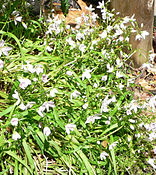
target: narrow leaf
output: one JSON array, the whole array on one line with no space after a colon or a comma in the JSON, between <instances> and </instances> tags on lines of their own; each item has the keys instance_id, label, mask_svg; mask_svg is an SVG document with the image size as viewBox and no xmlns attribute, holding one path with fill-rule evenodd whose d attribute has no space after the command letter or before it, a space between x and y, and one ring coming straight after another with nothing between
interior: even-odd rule
<instances>
[{"instance_id":1,"label":"narrow leaf","mask_svg":"<svg viewBox=\"0 0 156 175\"><path fill-rule=\"evenodd\" d=\"M5 151L5 153L6 153L18 161L25 166L30 173L31 174L33 175L33 173L26 163L13 152L11 151Z\"/></svg>"}]
</instances>

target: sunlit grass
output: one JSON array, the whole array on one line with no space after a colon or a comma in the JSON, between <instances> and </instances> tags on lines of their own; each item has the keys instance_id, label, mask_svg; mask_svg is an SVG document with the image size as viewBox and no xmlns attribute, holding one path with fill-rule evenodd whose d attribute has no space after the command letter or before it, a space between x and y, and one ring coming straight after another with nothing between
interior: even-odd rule
<instances>
[{"instance_id":1,"label":"sunlit grass","mask_svg":"<svg viewBox=\"0 0 156 175\"><path fill-rule=\"evenodd\" d=\"M73 28L57 17L52 15L47 21L43 19L36 20L27 13L22 13L22 7L16 17L22 17L21 21L15 21L9 16L13 13L8 11L8 7L6 4L6 15L2 18L0 34L1 39L0 54L0 129L1 133L0 138L0 169L3 174L81 174L130 174L153 174L155 167L152 161L156 152L154 143L155 139L155 124L152 118L141 115L142 110L146 110L149 105L154 113L155 111L156 98L153 97L146 101L133 100L133 94L130 87L134 87L134 78L129 77L130 72L126 62L134 52L129 44L129 35L138 25L133 17L121 18L114 19L115 15L102 5L98 5L102 10L102 18L100 23L99 17L95 15L86 15L77 19L77 26ZM15 11L18 4L15 0L15 2L10 2L15 8L10 10ZM100 25L96 26L96 20L99 20ZM129 49L129 54L125 53L125 49ZM145 37L140 34L140 37Z\"/></svg>"}]
</instances>

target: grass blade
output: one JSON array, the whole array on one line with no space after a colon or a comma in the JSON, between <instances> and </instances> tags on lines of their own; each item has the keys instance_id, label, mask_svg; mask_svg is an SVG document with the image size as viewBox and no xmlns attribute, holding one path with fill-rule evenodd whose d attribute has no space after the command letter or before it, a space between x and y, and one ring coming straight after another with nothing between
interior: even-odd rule
<instances>
[{"instance_id":1,"label":"grass blade","mask_svg":"<svg viewBox=\"0 0 156 175\"><path fill-rule=\"evenodd\" d=\"M5 115L12 111L14 109L14 105L11 106L0 113L0 117L4 116Z\"/></svg>"},{"instance_id":2,"label":"grass blade","mask_svg":"<svg viewBox=\"0 0 156 175\"><path fill-rule=\"evenodd\" d=\"M26 161L24 161L15 154L14 152L10 151L5 151L5 153L6 153L12 157L25 166L30 173L31 174L33 175L33 173L29 167L25 162Z\"/></svg>"},{"instance_id":3,"label":"grass blade","mask_svg":"<svg viewBox=\"0 0 156 175\"><path fill-rule=\"evenodd\" d=\"M112 159L114 169L115 175L117 175L116 162L115 157L115 153L114 149L111 149L110 151ZM114 140L112 134L110 137L112 144Z\"/></svg>"},{"instance_id":4,"label":"grass blade","mask_svg":"<svg viewBox=\"0 0 156 175\"><path fill-rule=\"evenodd\" d=\"M34 170L35 166L34 167L34 162L31 156L30 148L29 147L25 140L24 139L22 143L25 151L31 167L31 170Z\"/></svg>"},{"instance_id":5,"label":"grass blade","mask_svg":"<svg viewBox=\"0 0 156 175\"><path fill-rule=\"evenodd\" d=\"M18 175L18 162L15 158L15 166L14 171L14 175Z\"/></svg>"}]
</instances>

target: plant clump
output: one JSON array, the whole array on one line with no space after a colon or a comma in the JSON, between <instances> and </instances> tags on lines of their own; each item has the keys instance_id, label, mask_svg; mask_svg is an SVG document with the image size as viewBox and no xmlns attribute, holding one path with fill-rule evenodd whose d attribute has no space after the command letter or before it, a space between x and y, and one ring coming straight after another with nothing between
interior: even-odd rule
<instances>
[{"instance_id":1,"label":"plant clump","mask_svg":"<svg viewBox=\"0 0 156 175\"><path fill-rule=\"evenodd\" d=\"M5 174L12 173L19 174L25 172L29 172L29 174L42 174L50 172L52 174L92 174L154 174L156 167L154 156L156 153L156 145L154 145L156 128L156 124L152 118L148 118L141 113L150 105L153 111L155 113L156 100L155 96L145 101L133 99L133 92L135 77L131 77L131 72L127 63L134 51L129 43L129 37L131 33L137 33L136 40L141 38L145 39L147 33L138 29L134 16L122 18L107 9L103 1L97 6L101 11L102 18L99 18L91 5L87 9L91 12L76 19L77 24L74 28L69 25L66 25L64 20L59 19L57 15L52 14L46 21L42 17L38 20L30 19L29 13L22 13L22 7L14 18L11 17L13 11L17 11L18 1L7 1L14 6L7 14L3 16L1 23L2 29L0 33L1 38L0 45L0 107L1 111L0 116L0 129L1 133L0 138L0 170ZM48 160L54 162L48 165ZM129 55L125 50L129 49ZM41 164L45 161L45 167Z\"/></svg>"}]
</instances>

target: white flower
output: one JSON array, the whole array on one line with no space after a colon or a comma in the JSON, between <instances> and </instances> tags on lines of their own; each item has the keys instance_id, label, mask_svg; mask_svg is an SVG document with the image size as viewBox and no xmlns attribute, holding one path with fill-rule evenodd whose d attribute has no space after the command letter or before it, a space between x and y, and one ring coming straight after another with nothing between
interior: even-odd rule
<instances>
[{"instance_id":1,"label":"white flower","mask_svg":"<svg viewBox=\"0 0 156 175\"><path fill-rule=\"evenodd\" d=\"M80 44L79 49L82 53L85 52L86 46L84 44Z\"/></svg>"},{"instance_id":2,"label":"white flower","mask_svg":"<svg viewBox=\"0 0 156 175\"><path fill-rule=\"evenodd\" d=\"M43 74L41 80L44 82L42 83L47 83L48 81L48 75Z\"/></svg>"},{"instance_id":3,"label":"white flower","mask_svg":"<svg viewBox=\"0 0 156 175\"><path fill-rule=\"evenodd\" d=\"M2 54L2 53L6 56L10 55L9 54L8 52L13 49L11 48L13 47L4 47L4 42L5 44L4 40L1 40L0 43L0 58Z\"/></svg>"},{"instance_id":4,"label":"white flower","mask_svg":"<svg viewBox=\"0 0 156 175\"><path fill-rule=\"evenodd\" d=\"M133 130L135 129L133 125L130 125L130 129Z\"/></svg>"},{"instance_id":5,"label":"white flower","mask_svg":"<svg viewBox=\"0 0 156 175\"><path fill-rule=\"evenodd\" d=\"M127 115L131 115L133 113L129 110L127 110L126 113Z\"/></svg>"},{"instance_id":6,"label":"white flower","mask_svg":"<svg viewBox=\"0 0 156 175\"><path fill-rule=\"evenodd\" d=\"M133 109L136 114L138 107L139 109L139 105L138 105L136 100L132 100L130 104L129 105L131 112Z\"/></svg>"},{"instance_id":7,"label":"white flower","mask_svg":"<svg viewBox=\"0 0 156 175\"><path fill-rule=\"evenodd\" d=\"M73 41L71 37L70 36L67 40L66 38L66 42L71 46L73 47L71 48L75 48L75 46L76 46L74 41Z\"/></svg>"},{"instance_id":8,"label":"white flower","mask_svg":"<svg viewBox=\"0 0 156 175\"><path fill-rule=\"evenodd\" d=\"M89 116L86 121L85 124L92 122L92 125L94 123L96 119L101 119L101 117L99 117L99 114L97 114L93 116Z\"/></svg>"},{"instance_id":9,"label":"white flower","mask_svg":"<svg viewBox=\"0 0 156 175\"><path fill-rule=\"evenodd\" d=\"M53 49L49 46L47 46L45 50L46 51L51 52Z\"/></svg>"},{"instance_id":10,"label":"white flower","mask_svg":"<svg viewBox=\"0 0 156 175\"><path fill-rule=\"evenodd\" d=\"M49 111L50 106L52 108L56 107L55 106L54 102L50 101L46 102L44 102L42 106L45 107L46 111L47 110L48 113Z\"/></svg>"},{"instance_id":11,"label":"white flower","mask_svg":"<svg viewBox=\"0 0 156 175\"><path fill-rule=\"evenodd\" d=\"M79 40L84 39L84 34L80 32L79 31L76 35L76 40L77 40L81 41Z\"/></svg>"},{"instance_id":12,"label":"white flower","mask_svg":"<svg viewBox=\"0 0 156 175\"><path fill-rule=\"evenodd\" d=\"M44 135L49 136L51 133L50 129L48 128L50 127L45 127L43 130Z\"/></svg>"},{"instance_id":13,"label":"white flower","mask_svg":"<svg viewBox=\"0 0 156 175\"><path fill-rule=\"evenodd\" d=\"M16 105L19 105L20 101L20 98L18 92L15 90L13 95L11 96L16 99L17 99Z\"/></svg>"},{"instance_id":14,"label":"white flower","mask_svg":"<svg viewBox=\"0 0 156 175\"><path fill-rule=\"evenodd\" d=\"M84 108L82 109L87 109L88 105L88 103L85 103L82 107Z\"/></svg>"},{"instance_id":15,"label":"white flower","mask_svg":"<svg viewBox=\"0 0 156 175\"><path fill-rule=\"evenodd\" d=\"M110 125L110 120L108 120L106 121L105 122L106 125Z\"/></svg>"},{"instance_id":16,"label":"white flower","mask_svg":"<svg viewBox=\"0 0 156 175\"><path fill-rule=\"evenodd\" d=\"M156 145L153 150L154 154L156 154Z\"/></svg>"},{"instance_id":17,"label":"white flower","mask_svg":"<svg viewBox=\"0 0 156 175\"><path fill-rule=\"evenodd\" d=\"M36 69L37 76L38 75L41 73L43 73L43 66L42 65L38 65Z\"/></svg>"},{"instance_id":18,"label":"white flower","mask_svg":"<svg viewBox=\"0 0 156 175\"><path fill-rule=\"evenodd\" d=\"M85 72L83 72L82 77L82 82L85 78L90 79L91 77L90 71L91 72L93 71L86 69L85 69Z\"/></svg>"},{"instance_id":19,"label":"white flower","mask_svg":"<svg viewBox=\"0 0 156 175\"><path fill-rule=\"evenodd\" d=\"M37 103L35 102L31 101L33 102L27 102L29 103L25 106L28 108L30 108L34 105L33 104Z\"/></svg>"},{"instance_id":20,"label":"white flower","mask_svg":"<svg viewBox=\"0 0 156 175\"><path fill-rule=\"evenodd\" d=\"M139 125L140 129L141 128L145 125L144 124L142 121Z\"/></svg>"},{"instance_id":21,"label":"white flower","mask_svg":"<svg viewBox=\"0 0 156 175\"><path fill-rule=\"evenodd\" d=\"M11 121L11 125L13 126L17 126L18 124L18 120L19 122L18 118L12 118Z\"/></svg>"},{"instance_id":22,"label":"white flower","mask_svg":"<svg viewBox=\"0 0 156 175\"><path fill-rule=\"evenodd\" d=\"M121 91L124 87L125 86L120 83L118 87L119 87L119 88Z\"/></svg>"},{"instance_id":23,"label":"white flower","mask_svg":"<svg viewBox=\"0 0 156 175\"><path fill-rule=\"evenodd\" d=\"M111 68L109 63L108 62L107 67L108 70L106 71L110 73L113 72L114 69L113 65Z\"/></svg>"},{"instance_id":24,"label":"white flower","mask_svg":"<svg viewBox=\"0 0 156 175\"><path fill-rule=\"evenodd\" d=\"M98 86L97 82L96 84L95 82L93 85L94 88L97 88Z\"/></svg>"},{"instance_id":25,"label":"white flower","mask_svg":"<svg viewBox=\"0 0 156 175\"><path fill-rule=\"evenodd\" d=\"M108 33L114 28L112 26L107 26L107 31Z\"/></svg>"},{"instance_id":26,"label":"white flower","mask_svg":"<svg viewBox=\"0 0 156 175\"><path fill-rule=\"evenodd\" d=\"M38 114L42 117L44 117L43 113L45 109L45 106L40 106L37 112L38 112Z\"/></svg>"},{"instance_id":27,"label":"white flower","mask_svg":"<svg viewBox=\"0 0 156 175\"><path fill-rule=\"evenodd\" d=\"M72 93L71 92L71 96L70 97L72 101L72 98L77 98L81 93L76 90Z\"/></svg>"},{"instance_id":28,"label":"white flower","mask_svg":"<svg viewBox=\"0 0 156 175\"><path fill-rule=\"evenodd\" d=\"M27 29L27 25L22 21L22 24L25 29Z\"/></svg>"},{"instance_id":29,"label":"white flower","mask_svg":"<svg viewBox=\"0 0 156 175\"><path fill-rule=\"evenodd\" d=\"M0 58L0 69L4 67L4 63Z\"/></svg>"},{"instance_id":30,"label":"white flower","mask_svg":"<svg viewBox=\"0 0 156 175\"><path fill-rule=\"evenodd\" d=\"M79 26L81 24L81 20L82 18L81 17L77 17L76 20L76 22Z\"/></svg>"},{"instance_id":31,"label":"white flower","mask_svg":"<svg viewBox=\"0 0 156 175\"><path fill-rule=\"evenodd\" d=\"M120 71L116 71L116 77L118 78L125 77L125 75Z\"/></svg>"},{"instance_id":32,"label":"white flower","mask_svg":"<svg viewBox=\"0 0 156 175\"><path fill-rule=\"evenodd\" d=\"M102 103L101 108L101 113L104 112L108 112L109 110L106 104L104 103Z\"/></svg>"},{"instance_id":33,"label":"white flower","mask_svg":"<svg viewBox=\"0 0 156 175\"><path fill-rule=\"evenodd\" d=\"M118 141L114 142L109 146L109 150L111 150L116 146L118 142L116 142Z\"/></svg>"},{"instance_id":34,"label":"white flower","mask_svg":"<svg viewBox=\"0 0 156 175\"><path fill-rule=\"evenodd\" d=\"M148 99L148 103L149 105L152 109L154 111L156 107L156 95Z\"/></svg>"},{"instance_id":35,"label":"white flower","mask_svg":"<svg viewBox=\"0 0 156 175\"><path fill-rule=\"evenodd\" d=\"M123 23L133 22L137 20L135 19L134 18L135 15L133 14L131 18L128 16L125 17Z\"/></svg>"},{"instance_id":36,"label":"white flower","mask_svg":"<svg viewBox=\"0 0 156 175\"><path fill-rule=\"evenodd\" d=\"M147 129L145 130L150 130L150 125L148 124L144 124L144 127Z\"/></svg>"},{"instance_id":37,"label":"white flower","mask_svg":"<svg viewBox=\"0 0 156 175\"><path fill-rule=\"evenodd\" d=\"M149 134L149 138L147 138L151 141L155 140L156 138L156 132L152 132Z\"/></svg>"},{"instance_id":38,"label":"white flower","mask_svg":"<svg viewBox=\"0 0 156 175\"><path fill-rule=\"evenodd\" d=\"M37 111L40 116L43 117L44 117L43 113L46 109L48 113L49 111L50 106L52 108L56 107L55 106L54 102L50 101L46 102L45 102L42 104L43 105L39 107L38 111Z\"/></svg>"},{"instance_id":39,"label":"white flower","mask_svg":"<svg viewBox=\"0 0 156 175\"><path fill-rule=\"evenodd\" d=\"M108 112L109 111L108 106L112 101L111 99L108 99L108 94L103 101L101 107L101 113L104 112Z\"/></svg>"},{"instance_id":40,"label":"white flower","mask_svg":"<svg viewBox=\"0 0 156 175\"><path fill-rule=\"evenodd\" d=\"M141 40L142 39L142 35L138 34L137 34L135 38L135 40Z\"/></svg>"},{"instance_id":41,"label":"white flower","mask_svg":"<svg viewBox=\"0 0 156 175\"><path fill-rule=\"evenodd\" d=\"M156 55L156 53L152 53L149 55L149 59L152 63L153 62Z\"/></svg>"},{"instance_id":42,"label":"white flower","mask_svg":"<svg viewBox=\"0 0 156 175\"><path fill-rule=\"evenodd\" d=\"M22 102L19 106L20 109L23 110L27 110L27 106L23 104L25 103Z\"/></svg>"},{"instance_id":43,"label":"white flower","mask_svg":"<svg viewBox=\"0 0 156 175\"><path fill-rule=\"evenodd\" d=\"M155 159L149 158L149 160L147 162L155 169L156 169L156 165L154 163Z\"/></svg>"},{"instance_id":44,"label":"white flower","mask_svg":"<svg viewBox=\"0 0 156 175\"><path fill-rule=\"evenodd\" d=\"M24 71L30 71L28 72L34 73L36 71L32 64L31 65L28 61L27 64L28 65L22 65L22 69L26 70Z\"/></svg>"},{"instance_id":45,"label":"white flower","mask_svg":"<svg viewBox=\"0 0 156 175\"><path fill-rule=\"evenodd\" d=\"M97 14L93 12L91 16L93 22L96 22L96 20L98 17L98 15Z\"/></svg>"},{"instance_id":46,"label":"white flower","mask_svg":"<svg viewBox=\"0 0 156 175\"><path fill-rule=\"evenodd\" d=\"M140 138L141 134L140 133L138 133L134 135L136 136L134 137Z\"/></svg>"},{"instance_id":47,"label":"white flower","mask_svg":"<svg viewBox=\"0 0 156 175\"><path fill-rule=\"evenodd\" d=\"M103 160L105 160L108 155L109 157L108 152L107 154L104 150L100 155L100 159Z\"/></svg>"},{"instance_id":48,"label":"white flower","mask_svg":"<svg viewBox=\"0 0 156 175\"><path fill-rule=\"evenodd\" d=\"M114 95L111 100L111 102L116 102L116 97Z\"/></svg>"},{"instance_id":49,"label":"white flower","mask_svg":"<svg viewBox=\"0 0 156 175\"><path fill-rule=\"evenodd\" d=\"M18 13L14 18L14 22L16 26L17 24L17 22L21 22L22 21L22 17L21 16L20 17Z\"/></svg>"},{"instance_id":50,"label":"white flower","mask_svg":"<svg viewBox=\"0 0 156 175\"><path fill-rule=\"evenodd\" d=\"M127 138L127 139L129 143L132 139L132 138L129 134Z\"/></svg>"},{"instance_id":51,"label":"white flower","mask_svg":"<svg viewBox=\"0 0 156 175\"><path fill-rule=\"evenodd\" d=\"M70 29L70 25L66 25L66 29L69 30Z\"/></svg>"},{"instance_id":52,"label":"white flower","mask_svg":"<svg viewBox=\"0 0 156 175\"><path fill-rule=\"evenodd\" d=\"M95 47L92 46L97 45L98 41L99 40L93 40L90 48L91 50Z\"/></svg>"},{"instance_id":53,"label":"white flower","mask_svg":"<svg viewBox=\"0 0 156 175\"><path fill-rule=\"evenodd\" d=\"M120 59L116 59L116 63L118 67L121 67L123 64Z\"/></svg>"},{"instance_id":54,"label":"white flower","mask_svg":"<svg viewBox=\"0 0 156 175\"><path fill-rule=\"evenodd\" d=\"M100 34L98 35L103 39L107 37L107 31L105 30Z\"/></svg>"},{"instance_id":55,"label":"white flower","mask_svg":"<svg viewBox=\"0 0 156 175\"><path fill-rule=\"evenodd\" d=\"M23 89L24 89L28 86L31 85L31 80L30 80L26 78L20 78L19 81L20 82L19 87Z\"/></svg>"},{"instance_id":56,"label":"white flower","mask_svg":"<svg viewBox=\"0 0 156 175\"><path fill-rule=\"evenodd\" d=\"M127 82L127 87L131 86L129 85L132 84L134 83L134 79L128 79Z\"/></svg>"},{"instance_id":57,"label":"white flower","mask_svg":"<svg viewBox=\"0 0 156 175\"><path fill-rule=\"evenodd\" d=\"M72 132L76 127L76 125L74 124L67 124L65 127L66 131L69 136L71 130Z\"/></svg>"},{"instance_id":58,"label":"white flower","mask_svg":"<svg viewBox=\"0 0 156 175\"><path fill-rule=\"evenodd\" d=\"M105 7L105 4L103 0L102 2L97 2L100 4L96 7L100 9L101 9Z\"/></svg>"},{"instance_id":59,"label":"white flower","mask_svg":"<svg viewBox=\"0 0 156 175\"><path fill-rule=\"evenodd\" d=\"M28 102L28 104L26 105L24 105L23 101L19 106L20 109L23 110L27 110L27 109L32 107L34 103L35 105L35 102Z\"/></svg>"},{"instance_id":60,"label":"white flower","mask_svg":"<svg viewBox=\"0 0 156 175\"><path fill-rule=\"evenodd\" d=\"M50 96L53 97L55 97L55 93L58 93L58 90L55 88L53 88L50 92Z\"/></svg>"},{"instance_id":61,"label":"white flower","mask_svg":"<svg viewBox=\"0 0 156 175\"><path fill-rule=\"evenodd\" d=\"M86 11L87 10L91 12L95 10L96 9L91 7L93 7L91 3L89 7L86 7Z\"/></svg>"},{"instance_id":62,"label":"white flower","mask_svg":"<svg viewBox=\"0 0 156 175\"><path fill-rule=\"evenodd\" d=\"M33 78L33 81L36 82L39 80L37 78Z\"/></svg>"},{"instance_id":63,"label":"white flower","mask_svg":"<svg viewBox=\"0 0 156 175\"><path fill-rule=\"evenodd\" d=\"M141 34L137 34L135 39L137 40L141 40L142 38L145 39L145 37L149 35L150 34L146 31L141 31Z\"/></svg>"},{"instance_id":64,"label":"white flower","mask_svg":"<svg viewBox=\"0 0 156 175\"><path fill-rule=\"evenodd\" d=\"M13 98L18 99L19 99L19 95L17 91L18 90L15 90L13 95L12 96Z\"/></svg>"},{"instance_id":65,"label":"white flower","mask_svg":"<svg viewBox=\"0 0 156 175\"><path fill-rule=\"evenodd\" d=\"M116 37L123 34L123 30L121 30L118 26L114 35L114 37Z\"/></svg>"},{"instance_id":66,"label":"white flower","mask_svg":"<svg viewBox=\"0 0 156 175\"><path fill-rule=\"evenodd\" d=\"M104 76L103 75L101 81L106 81L107 79L107 75Z\"/></svg>"},{"instance_id":67,"label":"white flower","mask_svg":"<svg viewBox=\"0 0 156 175\"><path fill-rule=\"evenodd\" d=\"M68 76L72 76L74 74L70 71L68 71L66 73Z\"/></svg>"},{"instance_id":68,"label":"white flower","mask_svg":"<svg viewBox=\"0 0 156 175\"><path fill-rule=\"evenodd\" d=\"M17 140L21 138L21 137L18 132L14 132L12 136L13 141L14 140Z\"/></svg>"},{"instance_id":69,"label":"white flower","mask_svg":"<svg viewBox=\"0 0 156 175\"><path fill-rule=\"evenodd\" d=\"M144 38L150 34L146 31L142 31L141 34L143 39L146 39Z\"/></svg>"},{"instance_id":70,"label":"white flower","mask_svg":"<svg viewBox=\"0 0 156 175\"><path fill-rule=\"evenodd\" d=\"M132 119L129 119L129 122L134 123L136 123L136 121Z\"/></svg>"},{"instance_id":71,"label":"white flower","mask_svg":"<svg viewBox=\"0 0 156 175\"><path fill-rule=\"evenodd\" d=\"M102 143L99 141L97 141L97 144L100 145Z\"/></svg>"}]
</instances>

